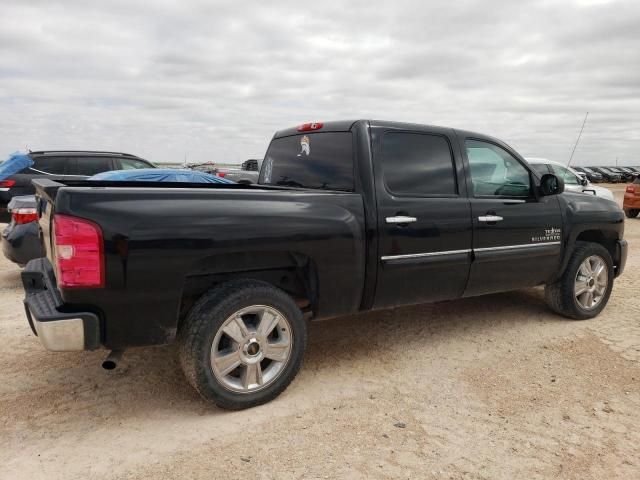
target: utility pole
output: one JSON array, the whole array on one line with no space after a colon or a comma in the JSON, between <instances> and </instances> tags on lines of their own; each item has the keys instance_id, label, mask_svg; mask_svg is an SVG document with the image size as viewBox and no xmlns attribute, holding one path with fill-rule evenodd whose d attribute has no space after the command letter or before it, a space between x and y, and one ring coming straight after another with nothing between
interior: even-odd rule
<instances>
[{"instance_id":1,"label":"utility pole","mask_svg":"<svg viewBox=\"0 0 640 480\"><path fill-rule=\"evenodd\" d=\"M616 168L618 165L618 157L616 157Z\"/></svg>"},{"instance_id":2,"label":"utility pole","mask_svg":"<svg viewBox=\"0 0 640 480\"><path fill-rule=\"evenodd\" d=\"M574 146L569 160L567 166L570 166L571 162L577 146L580 139L586 123L589 111L588 113L587 111L581 128L578 137Z\"/></svg>"}]
</instances>

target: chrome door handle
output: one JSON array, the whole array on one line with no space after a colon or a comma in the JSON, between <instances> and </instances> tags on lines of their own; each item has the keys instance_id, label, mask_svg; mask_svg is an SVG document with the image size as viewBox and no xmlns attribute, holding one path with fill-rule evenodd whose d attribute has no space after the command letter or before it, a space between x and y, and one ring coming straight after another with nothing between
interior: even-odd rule
<instances>
[{"instance_id":1,"label":"chrome door handle","mask_svg":"<svg viewBox=\"0 0 640 480\"><path fill-rule=\"evenodd\" d=\"M483 216L479 216L478 219L481 222L498 222L503 220L503 217L495 215L487 215Z\"/></svg>"},{"instance_id":2,"label":"chrome door handle","mask_svg":"<svg viewBox=\"0 0 640 480\"><path fill-rule=\"evenodd\" d=\"M412 223L417 221L417 217L403 216L395 216L393 217L386 217L386 223L391 224L399 224Z\"/></svg>"}]
</instances>

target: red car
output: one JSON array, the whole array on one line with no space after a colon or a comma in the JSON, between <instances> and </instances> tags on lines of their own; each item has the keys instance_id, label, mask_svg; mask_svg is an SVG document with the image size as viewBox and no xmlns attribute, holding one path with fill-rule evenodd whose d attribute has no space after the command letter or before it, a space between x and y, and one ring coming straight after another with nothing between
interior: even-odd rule
<instances>
[{"instance_id":1,"label":"red car","mask_svg":"<svg viewBox=\"0 0 640 480\"><path fill-rule=\"evenodd\" d=\"M623 207L625 214L628 218L633 218L637 217L640 212L640 180L637 176L632 183L626 187L623 203Z\"/></svg>"}]
</instances>

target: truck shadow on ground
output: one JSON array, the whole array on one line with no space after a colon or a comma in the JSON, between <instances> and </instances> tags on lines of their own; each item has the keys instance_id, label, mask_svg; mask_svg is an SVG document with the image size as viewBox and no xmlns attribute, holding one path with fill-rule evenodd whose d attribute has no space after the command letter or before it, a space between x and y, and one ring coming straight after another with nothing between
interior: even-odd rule
<instances>
[{"instance_id":1,"label":"truck shadow on ground","mask_svg":"<svg viewBox=\"0 0 640 480\"><path fill-rule=\"evenodd\" d=\"M9 376L10 382L20 386L17 395L0 395L0 418L7 415L3 422L25 422L35 429L47 427L47 418L56 417L59 424L91 421L119 421L179 411L182 416L215 415L225 412L203 401L186 381L180 368L175 347L143 348L128 350L116 371L102 371L100 364L107 352L52 353L42 350L36 339L22 340L33 342L17 364L0 367L3 377ZM406 350L435 348L457 336L491 336L497 330L537 322L544 328L544 324L566 321L549 313L543 302L541 289L520 291L425 305L419 305L350 316L313 323L310 327L309 345L301 373L285 395L315 396L323 387L315 381L321 376L324 385L331 382L334 373L385 354L389 362Z\"/></svg>"}]
</instances>

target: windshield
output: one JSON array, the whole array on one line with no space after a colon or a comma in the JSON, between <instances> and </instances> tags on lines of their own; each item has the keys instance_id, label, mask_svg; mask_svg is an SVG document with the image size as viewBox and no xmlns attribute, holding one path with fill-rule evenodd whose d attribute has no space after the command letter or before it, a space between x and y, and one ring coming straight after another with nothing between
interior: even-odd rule
<instances>
[{"instance_id":1,"label":"windshield","mask_svg":"<svg viewBox=\"0 0 640 480\"><path fill-rule=\"evenodd\" d=\"M577 176L572 172L563 166L558 165L554 164L549 164L550 168L553 170L556 175L563 179L564 183L567 185L580 185L579 180Z\"/></svg>"}]
</instances>

